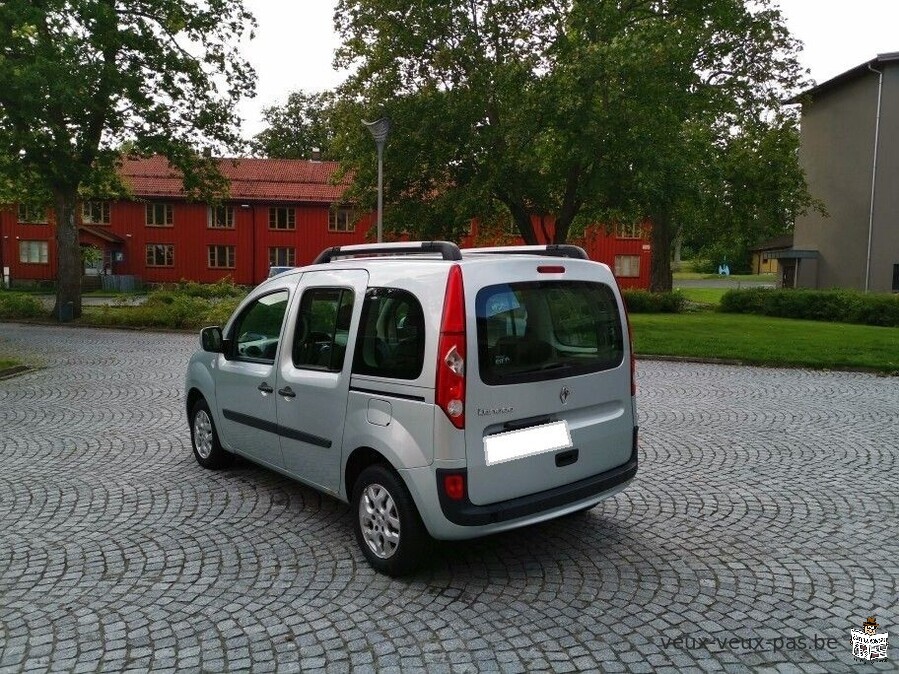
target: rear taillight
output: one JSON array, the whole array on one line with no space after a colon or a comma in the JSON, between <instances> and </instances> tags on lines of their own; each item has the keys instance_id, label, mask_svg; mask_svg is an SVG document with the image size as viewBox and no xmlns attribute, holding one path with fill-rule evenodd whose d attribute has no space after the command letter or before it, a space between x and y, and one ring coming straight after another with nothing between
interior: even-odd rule
<instances>
[{"instance_id":1,"label":"rear taillight","mask_svg":"<svg viewBox=\"0 0 899 674\"><path fill-rule=\"evenodd\" d=\"M442 409L454 426L461 429L465 427L465 380L466 334L464 294L461 268L454 264L450 269L446 288L438 349L436 384L436 398L438 406Z\"/></svg>"}]
</instances>

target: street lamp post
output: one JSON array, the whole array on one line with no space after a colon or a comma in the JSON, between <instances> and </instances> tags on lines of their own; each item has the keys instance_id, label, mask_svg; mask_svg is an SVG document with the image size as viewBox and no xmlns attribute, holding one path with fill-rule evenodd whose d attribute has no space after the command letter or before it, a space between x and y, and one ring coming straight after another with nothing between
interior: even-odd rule
<instances>
[{"instance_id":1,"label":"street lamp post","mask_svg":"<svg viewBox=\"0 0 899 674\"><path fill-rule=\"evenodd\" d=\"M363 124L367 127L374 139L376 144L378 156L378 195L377 218L377 242L382 243L383 229L383 150L388 137L391 125L390 121L387 117L383 117L373 122L367 122L363 120Z\"/></svg>"}]
</instances>

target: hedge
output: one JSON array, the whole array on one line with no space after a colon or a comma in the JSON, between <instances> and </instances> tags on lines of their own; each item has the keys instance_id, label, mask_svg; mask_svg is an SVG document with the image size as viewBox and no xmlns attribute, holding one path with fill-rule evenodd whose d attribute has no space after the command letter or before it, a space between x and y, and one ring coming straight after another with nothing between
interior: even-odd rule
<instances>
[{"instance_id":1,"label":"hedge","mask_svg":"<svg viewBox=\"0 0 899 674\"><path fill-rule=\"evenodd\" d=\"M0 291L0 318L7 318L12 319L46 317L49 316L49 311L45 309L39 300L31 295L20 293L5 291Z\"/></svg>"},{"instance_id":2,"label":"hedge","mask_svg":"<svg viewBox=\"0 0 899 674\"><path fill-rule=\"evenodd\" d=\"M871 325L876 326L899 327L899 295L881 294L864 294L860 292L847 290L779 290L757 288L749 289L731 290L722 295L720 311L727 313L747 313L778 317Z\"/></svg>"},{"instance_id":3,"label":"hedge","mask_svg":"<svg viewBox=\"0 0 899 674\"><path fill-rule=\"evenodd\" d=\"M623 290L622 294L628 313L678 313L684 310L686 303L685 297L677 292L652 293L644 290Z\"/></svg>"}]
</instances>

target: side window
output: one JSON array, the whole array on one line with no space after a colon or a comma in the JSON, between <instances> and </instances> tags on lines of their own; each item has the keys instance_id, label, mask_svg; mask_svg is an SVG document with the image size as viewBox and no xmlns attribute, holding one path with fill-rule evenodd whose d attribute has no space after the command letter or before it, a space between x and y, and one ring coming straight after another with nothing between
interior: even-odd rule
<instances>
[{"instance_id":1,"label":"side window","mask_svg":"<svg viewBox=\"0 0 899 674\"><path fill-rule=\"evenodd\" d=\"M342 370L348 339L353 306L353 291L339 288L313 288L305 291L302 297L300 307L292 350L293 363L296 368L317 369L337 372Z\"/></svg>"},{"instance_id":2,"label":"side window","mask_svg":"<svg viewBox=\"0 0 899 674\"><path fill-rule=\"evenodd\" d=\"M244 310L236 322L232 332L237 358L274 362L288 299L288 291L279 291L259 298Z\"/></svg>"},{"instance_id":3,"label":"side window","mask_svg":"<svg viewBox=\"0 0 899 674\"><path fill-rule=\"evenodd\" d=\"M423 364L425 340L424 318L421 303L408 291L390 288L372 288L367 291L363 306L353 365L353 373L404 379L416 379L421 373Z\"/></svg>"}]
</instances>

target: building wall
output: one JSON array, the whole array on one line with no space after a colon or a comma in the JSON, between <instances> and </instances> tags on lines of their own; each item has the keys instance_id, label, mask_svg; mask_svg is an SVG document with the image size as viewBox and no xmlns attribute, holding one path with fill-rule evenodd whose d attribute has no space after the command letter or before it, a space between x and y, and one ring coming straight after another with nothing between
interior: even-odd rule
<instances>
[{"instance_id":1,"label":"building wall","mask_svg":"<svg viewBox=\"0 0 899 674\"><path fill-rule=\"evenodd\" d=\"M893 266L899 263L899 63L884 66L883 94L875 197L874 224L871 245L870 290L884 292L892 291Z\"/></svg>"},{"instance_id":2,"label":"building wall","mask_svg":"<svg viewBox=\"0 0 899 674\"><path fill-rule=\"evenodd\" d=\"M752 254L752 261L751 263L752 273L757 274L777 273L778 269L778 261L774 258L765 258L764 253L758 252Z\"/></svg>"},{"instance_id":3,"label":"building wall","mask_svg":"<svg viewBox=\"0 0 899 674\"><path fill-rule=\"evenodd\" d=\"M865 74L817 94L812 102L804 105L802 114L800 160L806 172L811 194L825 203L829 218L815 212L797 218L795 225L794 249L820 251L814 277L809 272L810 265L797 277L800 287L840 287L864 289L865 280L878 87L878 75ZM895 90L895 80L899 70L891 64L883 64L889 76L885 78L878 184L885 186L890 174L895 175L896 167L890 168L899 157L899 149L892 140L889 151L883 140L899 120L899 90ZM887 201L877 207L886 213ZM892 159L886 156L892 150Z\"/></svg>"},{"instance_id":4,"label":"building wall","mask_svg":"<svg viewBox=\"0 0 899 674\"><path fill-rule=\"evenodd\" d=\"M327 204L254 204L226 203L233 211L234 229L213 228L209 226L209 206L202 204L173 202L173 227L146 226L146 205L141 203L117 202L113 206L110 229L126 239L124 262L114 265L113 273L137 275L147 282L169 282L187 279L203 282L213 282L228 277L241 284L255 284L266 278L269 267L269 249L275 247L294 248L296 265L307 264L323 249L330 246L364 242L371 217L364 215L353 232L328 232L329 208ZM174 244L174 265L170 267L147 267L146 246L150 244ZM230 268L214 268L209 266L208 246L235 246L234 266ZM269 210L274 207L292 208L295 215L295 228L291 230L272 229L269 225Z\"/></svg>"},{"instance_id":5,"label":"building wall","mask_svg":"<svg viewBox=\"0 0 899 674\"><path fill-rule=\"evenodd\" d=\"M629 258L627 265L619 265L619 269L626 268L626 273L616 273L616 277L621 288L648 289L650 284L651 252L649 223L645 223L635 231L630 232L631 236L619 236L620 232L599 225L588 228L583 234L570 237L569 243L580 246L586 251L590 259L608 265L612 271L616 272L616 258L622 257ZM482 229L476 219L472 224L469 234L463 238L459 245L465 247L512 245L523 245L523 241L517 233L507 232L487 232ZM551 242L555 227L553 216L534 216L532 220L538 244L547 244Z\"/></svg>"},{"instance_id":6,"label":"building wall","mask_svg":"<svg viewBox=\"0 0 899 674\"><path fill-rule=\"evenodd\" d=\"M56 245L54 235L54 227L55 217L51 209L47 211L47 223L40 224L19 223L17 206L0 208L0 273L3 268L10 268L10 279L17 280L35 281L56 278ZM46 242L48 251L47 263L20 263L20 243L24 241Z\"/></svg>"},{"instance_id":7,"label":"building wall","mask_svg":"<svg viewBox=\"0 0 899 674\"><path fill-rule=\"evenodd\" d=\"M82 232L81 243L96 245L110 253L110 273L136 276L148 283L175 282L184 279L212 283L228 276L238 284L255 284L266 278L269 267L269 249L273 247L294 248L296 265L308 264L325 247L363 242L372 221L370 214L362 215L352 232L329 232L329 206L325 204L292 204L295 214L295 230L278 230L269 228L269 208L286 204L253 204L227 203L234 210L234 227L229 229L209 228L208 205L175 201L154 200L149 203L172 204L173 222L172 226L151 226L146 223L146 203L119 201L110 203L110 224L91 224L94 228L108 231L124 240L121 244L102 241ZM56 273L56 251L52 213L48 224L18 224L17 208L0 210L0 235L2 266L9 266L12 281L52 280ZM46 263L20 263L19 241L47 241L48 255ZM173 245L173 266L147 266L146 249L148 244ZM210 268L208 249L210 245L235 247L234 267L229 268Z\"/></svg>"},{"instance_id":8,"label":"building wall","mask_svg":"<svg viewBox=\"0 0 899 674\"><path fill-rule=\"evenodd\" d=\"M270 247L294 248L296 265L308 264L325 248L366 242L366 235L374 220L374 214L364 214L356 223L353 232L329 232L329 206L325 204L284 204L227 202L233 209L235 227L227 229L209 227L209 206L202 204L171 200L151 200L151 204L172 204L172 226L152 226L147 224L147 204L143 202L119 201L110 204L110 224L90 224L95 230L104 230L121 239L121 243L108 242L86 232L80 234L81 244L97 246L106 253L109 274L134 275L146 283L175 282L186 279L210 284L229 276L235 283L253 285L263 280L268 275ZM12 281L54 280L56 272L56 250L53 224L18 224L16 209L0 210L0 225L2 264L10 267ZM649 288L651 258L648 225L644 225L642 236L619 236L600 227L591 228L582 236L573 238L570 242L584 247L591 259L607 264L614 272L619 266L618 280L621 288ZM511 233L479 235L476 221L469 236L460 241L460 246L493 245L521 245L522 239ZM48 247L47 263L25 265L19 261L19 240L47 241ZM269 228L269 209L275 206L289 206L295 211L295 230L281 230ZM208 246L234 246L235 256L233 268L210 268ZM148 266L146 262L147 245L173 245L173 264L169 266ZM535 228L542 243L551 238L554 226L551 218L544 218L543 223L535 216Z\"/></svg>"}]
</instances>

